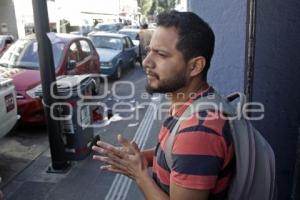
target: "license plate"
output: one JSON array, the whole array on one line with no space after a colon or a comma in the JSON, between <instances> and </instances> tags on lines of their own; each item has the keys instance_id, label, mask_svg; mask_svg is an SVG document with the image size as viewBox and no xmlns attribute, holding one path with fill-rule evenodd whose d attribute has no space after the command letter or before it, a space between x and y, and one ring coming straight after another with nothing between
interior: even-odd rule
<instances>
[{"instance_id":1,"label":"license plate","mask_svg":"<svg viewBox=\"0 0 300 200\"><path fill-rule=\"evenodd\" d=\"M5 96L5 99L6 111L9 112L15 108L15 106L14 101L13 94L9 94Z\"/></svg>"}]
</instances>

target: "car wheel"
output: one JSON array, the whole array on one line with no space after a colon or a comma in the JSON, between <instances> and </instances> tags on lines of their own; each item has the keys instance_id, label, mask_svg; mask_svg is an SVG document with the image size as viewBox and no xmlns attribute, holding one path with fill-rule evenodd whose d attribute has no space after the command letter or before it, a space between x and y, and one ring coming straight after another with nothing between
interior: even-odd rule
<instances>
[{"instance_id":1,"label":"car wheel","mask_svg":"<svg viewBox=\"0 0 300 200\"><path fill-rule=\"evenodd\" d=\"M129 62L129 64L130 68L134 68L135 66L135 61L137 59L134 59L134 60Z\"/></svg>"},{"instance_id":2,"label":"car wheel","mask_svg":"<svg viewBox=\"0 0 300 200\"><path fill-rule=\"evenodd\" d=\"M114 79L119 80L121 78L122 74L122 67L121 66L117 66L117 69L114 75Z\"/></svg>"},{"instance_id":3,"label":"car wheel","mask_svg":"<svg viewBox=\"0 0 300 200\"><path fill-rule=\"evenodd\" d=\"M141 68L143 64L142 65L143 60L141 55L139 58L138 56L138 61L140 65Z\"/></svg>"}]
</instances>

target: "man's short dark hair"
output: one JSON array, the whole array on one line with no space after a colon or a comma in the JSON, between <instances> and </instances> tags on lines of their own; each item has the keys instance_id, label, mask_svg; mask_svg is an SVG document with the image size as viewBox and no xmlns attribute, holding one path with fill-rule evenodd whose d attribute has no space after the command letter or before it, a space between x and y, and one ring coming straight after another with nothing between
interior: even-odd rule
<instances>
[{"instance_id":1,"label":"man's short dark hair","mask_svg":"<svg viewBox=\"0 0 300 200\"><path fill-rule=\"evenodd\" d=\"M148 29L148 25L149 24L145 23L143 24L142 24L141 28L144 29Z\"/></svg>"},{"instance_id":2,"label":"man's short dark hair","mask_svg":"<svg viewBox=\"0 0 300 200\"><path fill-rule=\"evenodd\" d=\"M215 37L213 32L209 25L202 19L199 16L192 12L180 12L173 10L169 11L165 11L161 13L157 17L157 26L168 27L176 27L179 37L178 43L176 44L176 48L182 53L186 62L193 58L199 56L203 56L206 60L206 64L202 76L203 79L206 80L208 70L210 66L210 62L213 54L214 49Z\"/></svg>"}]
</instances>

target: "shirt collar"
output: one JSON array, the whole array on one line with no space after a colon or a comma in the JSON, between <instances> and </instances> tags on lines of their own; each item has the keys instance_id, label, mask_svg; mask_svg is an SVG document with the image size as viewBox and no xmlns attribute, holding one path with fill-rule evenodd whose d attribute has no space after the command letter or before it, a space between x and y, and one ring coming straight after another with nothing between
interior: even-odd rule
<instances>
[{"instance_id":1,"label":"shirt collar","mask_svg":"<svg viewBox=\"0 0 300 200\"><path fill-rule=\"evenodd\" d=\"M189 105L193 103L192 102L199 98L204 97L215 92L214 88L208 85L208 87L204 90L200 90L197 92L193 94L195 95L189 95L191 96L186 102L182 103L182 104L176 112L177 113L172 114L173 109L172 105L169 112L170 116L179 117L180 117Z\"/></svg>"}]
</instances>

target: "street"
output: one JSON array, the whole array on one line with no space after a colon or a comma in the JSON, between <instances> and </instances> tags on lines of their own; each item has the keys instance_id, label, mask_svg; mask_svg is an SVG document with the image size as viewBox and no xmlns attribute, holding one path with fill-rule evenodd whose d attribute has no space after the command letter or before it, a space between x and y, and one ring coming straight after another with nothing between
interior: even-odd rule
<instances>
[{"instance_id":1,"label":"street","mask_svg":"<svg viewBox=\"0 0 300 200\"><path fill-rule=\"evenodd\" d=\"M300 200L300 104L295 103L300 96L298 80L300 75L299 36L300 28L299 1L241 1L167 0L81 0L77 1L69 0L1 0L0 5L0 200L145 200L142 191L147 199L190 199L198 194L213 199L258 199ZM117 134L136 143L141 150L155 147L153 169L149 168L149 174L153 173L154 187L144 173L139 173L139 155L116 158L113 153L94 157L107 163L117 160L112 166L120 164L139 180L139 189L131 179L101 170L103 163L93 160L92 146L98 139L117 146ZM203 96L229 97L224 104L233 103L236 113L227 113L222 101L202 115L199 110L195 110L202 120L192 118L181 123L186 109L194 106L181 106L184 101L199 103L193 97L199 93ZM109 77L107 84L99 79L89 75L94 74ZM209 111L222 111L220 120L210 115ZM144 89L148 80L147 91L169 93L151 96ZM172 132L181 133L174 144L170 136ZM95 99L84 99L81 95L91 95L99 94ZM204 98L203 102L209 104L214 98ZM56 86L51 85L55 78L59 79ZM49 125L36 126L45 122L48 118ZM145 64L145 72L140 65L137 61ZM241 122L248 126L234 127ZM234 136L245 137L242 142ZM58 123L57 115L63 120ZM227 121L223 122L223 113ZM255 150L260 146L264 150Z\"/></svg>"},{"instance_id":2,"label":"street","mask_svg":"<svg viewBox=\"0 0 300 200\"><path fill-rule=\"evenodd\" d=\"M84 160L71 163L72 167L67 173L61 174L57 174L45 173L51 161L47 134L45 127L36 127L32 128L24 127L18 127L0 141L1 148L0 153L0 168L2 179L1 187L5 195L6 199L20 199L24 200L45 199L68 199L72 200L93 199L143 199L141 194L131 180L122 176L100 171L100 163L92 160L91 155ZM125 71L121 80L117 81L110 80L108 86L109 90L108 95L103 101L108 105L113 108L113 117L95 127L94 132L104 141L115 144L117 134L121 133L125 137L136 142L142 150L154 146L160 126L160 120L156 118L159 105L162 99L158 96L151 97L145 93L145 85L146 77L140 66L136 65L135 68L131 68ZM149 101L154 104L148 106ZM118 107L123 107L126 112ZM133 83L131 86L128 81Z\"/></svg>"}]
</instances>

